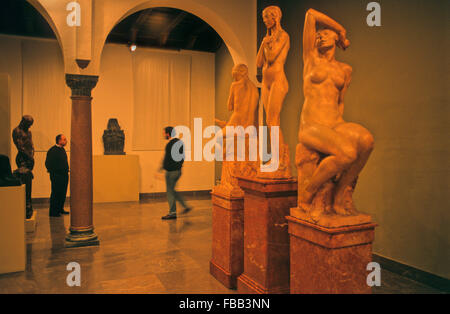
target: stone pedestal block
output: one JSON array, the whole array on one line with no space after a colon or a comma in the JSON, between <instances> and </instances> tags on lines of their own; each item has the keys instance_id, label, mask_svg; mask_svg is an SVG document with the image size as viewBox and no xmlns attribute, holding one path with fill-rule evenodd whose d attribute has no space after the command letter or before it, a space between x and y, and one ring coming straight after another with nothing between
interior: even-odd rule
<instances>
[{"instance_id":1,"label":"stone pedestal block","mask_svg":"<svg viewBox=\"0 0 450 314\"><path fill-rule=\"evenodd\" d=\"M290 266L291 270L290 283L290 290L292 294L366 294L371 293L371 288L366 283L368 272L366 268L372 259L372 245L376 223L366 223L333 227L325 227L288 215L290 242ZM339 217L330 220L338 221ZM362 221L368 215L364 215Z\"/></svg>"},{"instance_id":2,"label":"stone pedestal block","mask_svg":"<svg viewBox=\"0 0 450 314\"><path fill-rule=\"evenodd\" d=\"M289 214L289 209L297 204L297 181L293 179L273 180L239 178L239 184L244 193L244 272L238 279L238 293L262 294L289 293L289 238L287 221L285 217Z\"/></svg>"},{"instance_id":3,"label":"stone pedestal block","mask_svg":"<svg viewBox=\"0 0 450 314\"><path fill-rule=\"evenodd\" d=\"M228 288L233 289L237 288L237 277L243 272L243 241L244 215L243 211L244 207L244 199L239 197L233 197L213 191L212 196L213 209L212 214L212 257L210 263L210 273L220 282Z\"/></svg>"},{"instance_id":4,"label":"stone pedestal block","mask_svg":"<svg viewBox=\"0 0 450 314\"><path fill-rule=\"evenodd\" d=\"M123 202L139 202L139 191L140 173L139 156L137 155L93 155L93 203L100 203Z\"/></svg>"},{"instance_id":5,"label":"stone pedestal block","mask_svg":"<svg viewBox=\"0 0 450 314\"><path fill-rule=\"evenodd\" d=\"M25 211L26 203L25 199L26 189L24 184L20 186L0 187L0 274L10 273L14 272L25 271L26 265L26 244L25 221Z\"/></svg>"}]
</instances>

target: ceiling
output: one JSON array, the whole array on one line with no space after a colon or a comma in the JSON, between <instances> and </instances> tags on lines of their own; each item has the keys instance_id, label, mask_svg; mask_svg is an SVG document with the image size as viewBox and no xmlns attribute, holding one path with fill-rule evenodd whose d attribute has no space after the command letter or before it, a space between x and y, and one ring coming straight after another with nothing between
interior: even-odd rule
<instances>
[{"instance_id":1,"label":"ceiling","mask_svg":"<svg viewBox=\"0 0 450 314\"><path fill-rule=\"evenodd\" d=\"M36 37L47 38L56 38L56 37L51 28L46 21L31 4L24 0L1 0L0 21L0 33L5 34Z\"/></svg>"},{"instance_id":2,"label":"ceiling","mask_svg":"<svg viewBox=\"0 0 450 314\"><path fill-rule=\"evenodd\" d=\"M134 43L139 46L155 47L169 49L183 49L212 52L216 52L219 49L223 42L221 38L214 30L211 26L199 18L193 15L181 10L170 8L154 8L141 11L131 15L115 26L108 36L107 42L120 43L127 44Z\"/></svg>"},{"instance_id":3,"label":"ceiling","mask_svg":"<svg viewBox=\"0 0 450 314\"><path fill-rule=\"evenodd\" d=\"M107 39L107 43L129 44L134 43L138 46L153 47L168 49L184 49L211 52L215 52L219 49L223 42L220 36L206 22L191 14L181 10L170 8L154 8L137 12L127 17L113 28ZM56 38L51 28L42 16L26 0L1 0L0 21L0 33L14 35L48 38Z\"/></svg>"}]
</instances>

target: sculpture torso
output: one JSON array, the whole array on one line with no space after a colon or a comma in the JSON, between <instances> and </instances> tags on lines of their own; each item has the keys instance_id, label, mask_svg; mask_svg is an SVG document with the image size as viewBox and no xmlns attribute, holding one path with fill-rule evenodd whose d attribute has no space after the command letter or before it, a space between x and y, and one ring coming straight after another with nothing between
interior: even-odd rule
<instances>
[{"instance_id":1,"label":"sculpture torso","mask_svg":"<svg viewBox=\"0 0 450 314\"><path fill-rule=\"evenodd\" d=\"M266 48L264 51L264 57L265 61L262 70L263 78L262 82L267 88L271 88L274 83L279 83L280 87L283 87L287 93L288 87L288 82L284 71L284 67L288 53L290 48L289 41L289 35L283 30L279 30L276 34L269 36L270 40L273 43L269 45L269 50L271 45L284 45L278 56L276 57L274 61L270 62L268 56L268 52Z\"/></svg>"},{"instance_id":2,"label":"sculpture torso","mask_svg":"<svg viewBox=\"0 0 450 314\"><path fill-rule=\"evenodd\" d=\"M19 152L25 153L25 154L31 158L34 156L34 146L32 140L32 134L30 130L26 131L19 127L16 127L13 131L13 140Z\"/></svg>"},{"instance_id":3,"label":"sculpture torso","mask_svg":"<svg viewBox=\"0 0 450 314\"><path fill-rule=\"evenodd\" d=\"M304 74L304 90L305 100L302 112L300 129L306 127L310 124L319 124L333 128L337 125L344 122L341 111L339 107L339 98L345 84L347 72L352 70L350 66L336 61L329 61L317 57L312 61L305 65Z\"/></svg>"},{"instance_id":4,"label":"sculpture torso","mask_svg":"<svg viewBox=\"0 0 450 314\"><path fill-rule=\"evenodd\" d=\"M32 135L31 131L22 129L19 125L13 131L12 138L13 136L13 141L17 148L18 152L16 159L16 163L19 169L23 169L20 171L25 171L27 168L30 172L34 167L34 147L32 139Z\"/></svg>"},{"instance_id":5,"label":"sculpture torso","mask_svg":"<svg viewBox=\"0 0 450 314\"><path fill-rule=\"evenodd\" d=\"M251 125L256 126L256 110L257 108L259 95L256 86L247 78L240 81L232 83L231 90L232 95L231 95L233 103L234 108L233 113L227 125L238 126L242 126L245 128Z\"/></svg>"}]
</instances>

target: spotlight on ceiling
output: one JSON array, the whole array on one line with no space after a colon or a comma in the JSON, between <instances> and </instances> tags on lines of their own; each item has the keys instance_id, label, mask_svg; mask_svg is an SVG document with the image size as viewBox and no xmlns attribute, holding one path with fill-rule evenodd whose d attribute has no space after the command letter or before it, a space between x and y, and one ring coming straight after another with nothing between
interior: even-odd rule
<instances>
[{"instance_id":1,"label":"spotlight on ceiling","mask_svg":"<svg viewBox=\"0 0 450 314\"><path fill-rule=\"evenodd\" d=\"M130 51L132 52L136 51L137 47L136 44L131 44L129 47Z\"/></svg>"}]
</instances>

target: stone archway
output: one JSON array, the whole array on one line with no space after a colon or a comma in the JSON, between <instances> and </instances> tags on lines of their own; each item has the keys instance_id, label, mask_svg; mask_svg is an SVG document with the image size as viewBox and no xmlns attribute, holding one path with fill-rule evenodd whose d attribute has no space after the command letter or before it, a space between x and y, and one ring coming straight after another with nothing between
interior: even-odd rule
<instances>
[{"instance_id":1,"label":"stone archway","mask_svg":"<svg viewBox=\"0 0 450 314\"><path fill-rule=\"evenodd\" d=\"M235 64L243 63L248 65L250 72L254 72L252 59L245 50L242 42L239 38L239 34L236 34L231 25L223 17L213 10L197 1L191 0L140 0L133 1L134 5L124 6L121 10L117 9L114 13L116 17L110 17L108 21L104 21L102 34L97 34L95 39L96 44L94 48L93 63L97 73L100 67L101 56L107 37L113 28L124 19L136 12L152 8L161 7L173 8L185 11L198 17L211 26L223 40L229 51Z\"/></svg>"},{"instance_id":2,"label":"stone archway","mask_svg":"<svg viewBox=\"0 0 450 314\"><path fill-rule=\"evenodd\" d=\"M25 0L29 3L35 8L46 21L51 28L56 37L57 40L64 60L64 51L60 33L59 33L58 29L53 20L47 11L41 4L38 0Z\"/></svg>"},{"instance_id":3,"label":"stone archway","mask_svg":"<svg viewBox=\"0 0 450 314\"><path fill-rule=\"evenodd\" d=\"M98 80L102 52L108 35L115 25L133 13L154 7L166 7L179 9L195 15L210 25L224 41L235 63L244 63L249 65L250 76L255 78L256 70L255 58L256 54L256 15L256 0L249 0L238 2L199 0L138 0L104 1L78 0L82 6L82 21L84 16L88 16L87 23L78 28L68 27L66 20L67 14L66 8L60 1L46 0L27 0L43 15L55 32L63 53L67 85L72 89L71 150L71 224L66 241L67 247L97 245L99 242L94 232L92 202L92 147L91 92ZM78 52L83 54L83 61L91 61L82 67L77 61ZM240 27L245 23L249 23L246 28Z\"/></svg>"}]
</instances>

